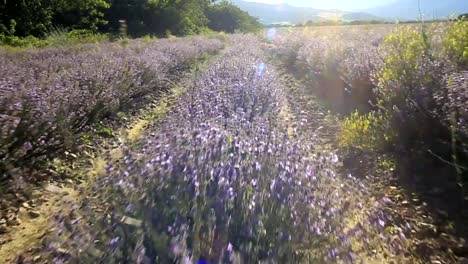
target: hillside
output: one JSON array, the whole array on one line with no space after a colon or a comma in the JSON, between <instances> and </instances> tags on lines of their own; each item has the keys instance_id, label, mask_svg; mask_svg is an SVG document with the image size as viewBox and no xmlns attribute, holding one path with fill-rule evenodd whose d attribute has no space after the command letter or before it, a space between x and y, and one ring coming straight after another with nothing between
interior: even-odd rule
<instances>
[{"instance_id":1,"label":"hillside","mask_svg":"<svg viewBox=\"0 0 468 264\"><path fill-rule=\"evenodd\" d=\"M440 18L446 18L454 14L457 15L468 12L468 1L464 0L446 0L442 1L438 0L421 0L420 5L421 12L425 19ZM417 19L420 13L419 8L418 0L398 0L392 3L378 7L360 10L358 11L369 13L378 16L394 19Z\"/></svg>"},{"instance_id":2,"label":"hillside","mask_svg":"<svg viewBox=\"0 0 468 264\"><path fill-rule=\"evenodd\" d=\"M231 0L231 2L238 6L243 10L246 11L251 15L259 18L259 21L263 24L268 24L286 22L294 24L303 23L310 20L314 21L327 20L335 20L339 19L351 21L356 20L365 20L363 21L378 20L382 18L363 12L356 12L356 13L337 10L323 10L306 7L296 7L285 4L279 5L274 5L261 3L242 1L244 0Z\"/></svg>"},{"instance_id":3,"label":"hillside","mask_svg":"<svg viewBox=\"0 0 468 264\"><path fill-rule=\"evenodd\" d=\"M354 21L359 20L363 21L378 20L392 20L396 19L405 20L411 20L418 19L420 14L419 10L420 8L425 19L440 18L446 18L454 14L457 15L468 12L468 1L462 0L449 0L445 1L431 0L422 0L419 9L418 0L396 0L389 4L385 4L381 6L366 9L348 10L344 11L335 9L331 10L318 9L310 7L299 7L286 4L276 5L239 0L231 0L231 2L238 6L243 10L246 11L253 16L258 17L260 22L264 24L281 23L290 23L294 24L303 23L310 20L314 21L327 20L337 20Z\"/></svg>"}]
</instances>

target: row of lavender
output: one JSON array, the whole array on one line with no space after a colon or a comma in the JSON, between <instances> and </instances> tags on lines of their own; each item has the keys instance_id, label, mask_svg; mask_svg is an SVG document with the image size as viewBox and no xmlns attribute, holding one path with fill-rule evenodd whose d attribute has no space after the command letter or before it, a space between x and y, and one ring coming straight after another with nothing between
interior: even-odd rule
<instances>
[{"instance_id":1,"label":"row of lavender","mask_svg":"<svg viewBox=\"0 0 468 264\"><path fill-rule=\"evenodd\" d=\"M367 101L372 98L373 79L372 73L383 62L378 49L384 38L392 29L388 26L372 28L350 27L306 28L302 31L298 30L283 34L278 34L273 41L273 51L290 70L300 77L304 78L312 84L317 94L332 104L339 111L349 111L350 105L364 110L368 109Z\"/></svg>"},{"instance_id":2,"label":"row of lavender","mask_svg":"<svg viewBox=\"0 0 468 264\"><path fill-rule=\"evenodd\" d=\"M197 78L162 125L150 128L137 146L126 148L124 157L119 163L106 165L108 175L97 180L89 191L89 198L80 205L81 216L75 213L57 218L58 236L48 240L47 252L53 261L123 263L255 263L261 261L288 263L335 261L352 262L370 252L372 248L380 249L382 244L389 245L387 254L398 253L402 248L403 235L386 236L384 230L389 220L374 206L380 203L367 205L362 198L366 196L366 188L351 177L343 180L334 173L338 158L330 153L313 153L311 144L288 136L279 118L282 98L286 90L277 71L262 62L264 55L259 40L251 36L235 36L231 38L232 44L222 57Z\"/></svg>"},{"instance_id":3,"label":"row of lavender","mask_svg":"<svg viewBox=\"0 0 468 264\"><path fill-rule=\"evenodd\" d=\"M222 48L223 44L219 40L199 38L188 38L172 40L161 40L150 42L132 41L126 45L115 43L109 43L86 45L68 49L48 49L28 52L0 54L0 124L0 181L19 174L17 170L24 167L31 168L76 145L83 133L92 125L106 118L111 118L121 111L127 110L140 103L145 96L161 93L170 86L180 72L187 69L194 62L208 54L213 54Z\"/></svg>"}]
</instances>

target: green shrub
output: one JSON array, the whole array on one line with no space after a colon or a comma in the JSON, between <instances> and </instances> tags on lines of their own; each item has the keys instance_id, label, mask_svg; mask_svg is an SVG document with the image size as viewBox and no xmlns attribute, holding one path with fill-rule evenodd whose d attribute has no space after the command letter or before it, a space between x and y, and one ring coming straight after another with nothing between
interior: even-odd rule
<instances>
[{"instance_id":1,"label":"green shrub","mask_svg":"<svg viewBox=\"0 0 468 264\"><path fill-rule=\"evenodd\" d=\"M150 42L154 41L158 39L157 36L150 35L146 35L142 37L141 40L143 40L145 42Z\"/></svg>"},{"instance_id":2,"label":"green shrub","mask_svg":"<svg viewBox=\"0 0 468 264\"><path fill-rule=\"evenodd\" d=\"M76 42L77 43L96 43L110 40L108 36L109 35L96 33L90 30L82 29L76 29L68 32L67 35L68 39L69 39Z\"/></svg>"},{"instance_id":3,"label":"green shrub","mask_svg":"<svg viewBox=\"0 0 468 264\"><path fill-rule=\"evenodd\" d=\"M463 164L467 159L462 147L467 135L464 133L467 99L463 74L457 77L461 81L455 82L449 77L458 72L463 72L467 65L468 51L468 27L466 22L459 21L446 25L433 25L435 28L427 29L424 24L421 31L418 26L403 28L386 38L381 50L384 54L383 64L376 72L376 85L377 105L384 116L388 117L388 131L395 131L393 142L400 152L408 154L417 159L423 159L426 154L429 159L442 160L449 164ZM457 174L460 175L459 167L455 166L457 170Z\"/></svg>"},{"instance_id":4,"label":"green shrub","mask_svg":"<svg viewBox=\"0 0 468 264\"><path fill-rule=\"evenodd\" d=\"M37 47L39 48L48 46L48 42L44 40L37 38L33 36L28 36L23 38L15 36L0 34L0 44L3 45L14 47L25 48L32 48Z\"/></svg>"},{"instance_id":5,"label":"green shrub","mask_svg":"<svg viewBox=\"0 0 468 264\"><path fill-rule=\"evenodd\" d=\"M448 27L443 43L443 48L444 50L451 60L464 67L468 66L468 21L460 20Z\"/></svg>"},{"instance_id":6,"label":"green shrub","mask_svg":"<svg viewBox=\"0 0 468 264\"><path fill-rule=\"evenodd\" d=\"M382 150L392 142L395 136L391 129L389 129L389 122L382 114L375 112L371 112L367 114L360 114L359 112L355 111L348 117L345 120L342 127L342 132L339 139L341 147L348 148L357 149L365 151L378 151Z\"/></svg>"},{"instance_id":7,"label":"green shrub","mask_svg":"<svg viewBox=\"0 0 468 264\"><path fill-rule=\"evenodd\" d=\"M398 132L397 141L400 146L407 150L416 149L438 149L442 152L446 152L446 146L435 144L440 138L444 138L449 135L448 128L443 125L438 117L434 114L438 108L436 96L445 86L444 81L446 74L453 70L454 64L440 57L440 51L433 46L434 31L409 25L386 37L381 49L384 54L383 65L376 71L376 85L377 105L389 119L392 129Z\"/></svg>"},{"instance_id":8,"label":"green shrub","mask_svg":"<svg viewBox=\"0 0 468 264\"><path fill-rule=\"evenodd\" d=\"M394 104L398 106L405 104L407 98L411 98L420 88L426 84L430 84L433 80L433 76L429 72L419 71L426 63L428 59L429 46L424 36L420 31L413 27L405 27L400 31L386 37L382 49L385 54L383 66L377 72L377 94L380 100L379 102L382 107L392 109Z\"/></svg>"},{"instance_id":9,"label":"green shrub","mask_svg":"<svg viewBox=\"0 0 468 264\"><path fill-rule=\"evenodd\" d=\"M67 47L72 46L77 44L88 43L96 43L110 40L107 35L94 33L94 32L90 30L82 29L67 31L61 28L57 28L47 33L46 40L49 46L60 47Z\"/></svg>"},{"instance_id":10,"label":"green shrub","mask_svg":"<svg viewBox=\"0 0 468 264\"><path fill-rule=\"evenodd\" d=\"M207 16L209 20L208 25L210 29L217 31L222 31L226 32L233 33L237 31L246 32L250 32L258 30L260 28L260 24L257 19L249 15L249 14L230 2L224 0L210 6L207 11Z\"/></svg>"},{"instance_id":11,"label":"green shrub","mask_svg":"<svg viewBox=\"0 0 468 264\"><path fill-rule=\"evenodd\" d=\"M21 48L41 48L49 46L58 47L66 47L82 43L96 43L106 41L110 40L109 39L108 35L102 34L97 34L89 30L73 30L68 32L63 29L55 29L48 33L45 39L41 39L33 36L21 37L11 35L1 34L0 32L0 45Z\"/></svg>"}]
</instances>

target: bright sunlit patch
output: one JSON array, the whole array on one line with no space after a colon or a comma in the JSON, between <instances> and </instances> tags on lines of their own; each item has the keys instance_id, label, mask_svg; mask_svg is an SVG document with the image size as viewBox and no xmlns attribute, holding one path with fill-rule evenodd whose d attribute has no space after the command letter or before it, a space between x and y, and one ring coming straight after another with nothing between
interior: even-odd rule
<instances>
[{"instance_id":1,"label":"bright sunlit patch","mask_svg":"<svg viewBox=\"0 0 468 264\"><path fill-rule=\"evenodd\" d=\"M269 28L267 31L267 32L266 36L268 41L272 41L276 36L277 35L277 31L276 28Z\"/></svg>"},{"instance_id":2,"label":"bright sunlit patch","mask_svg":"<svg viewBox=\"0 0 468 264\"><path fill-rule=\"evenodd\" d=\"M257 71L258 69L258 75L259 77L263 75L266 69L266 67L265 63L261 62L258 66Z\"/></svg>"},{"instance_id":3,"label":"bright sunlit patch","mask_svg":"<svg viewBox=\"0 0 468 264\"><path fill-rule=\"evenodd\" d=\"M275 9L278 11L282 11L284 8L284 4L281 2L279 0L277 4L275 4Z\"/></svg>"}]
</instances>

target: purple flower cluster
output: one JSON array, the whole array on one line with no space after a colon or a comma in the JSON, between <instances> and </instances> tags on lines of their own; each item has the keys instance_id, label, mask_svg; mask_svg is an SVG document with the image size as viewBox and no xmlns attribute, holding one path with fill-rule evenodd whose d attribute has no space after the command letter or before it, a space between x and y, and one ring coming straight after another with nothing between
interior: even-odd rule
<instances>
[{"instance_id":1,"label":"purple flower cluster","mask_svg":"<svg viewBox=\"0 0 468 264\"><path fill-rule=\"evenodd\" d=\"M109 43L94 45L86 45L68 49L49 49L26 52L1 54L0 75L0 174L4 177L14 174L15 169L33 166L76 145L82 132L87 130L89 126L105 118L113 117L117 113L139 104L146 95L159 93L165 90L177 76L177 73L188 68L191 64L208 53L214 53L224 46L219 40L198 38L171 40L160 40L153 42L132 41L126 46L116 43Z\"/></svg>"},{"instance_id":2,"label":"purple flower cluster","mask_svg":"<svg viewBox=\"0 0 468 264\"><path fill-rule=\"evenodd\" d=\"M179 100L175 109L160 126L150 128L139 143L125 148L124 156L119 162L107 165L108 175L97 180L90 189L90 198L81 205L81 217L72 224L65 218L58 219L60 230L66 230L70 236L63 235L51 240L48 251L56 261L65 259L86 262L127 263L168 263L176 261L206 263L258 262L259 260L277 262L332 261L353 262L357 255L370 248L376 239L388 240L383 230L388 221L380 210L367 208L353 197L364 197L367 189L351 177L343 179L336 175L335 168L340 159L331 153L314 153L312 143L289 136L280 118L281 103L286 89L275 68L263 62L265 55L259 40L252 36L230 36L230 46L223 52L222 57L194 80L193 84ZM351 220L358 211L363 222ZM394 250L401 250L401 244L393 242Z\"/></svg>"}]
</instances>

